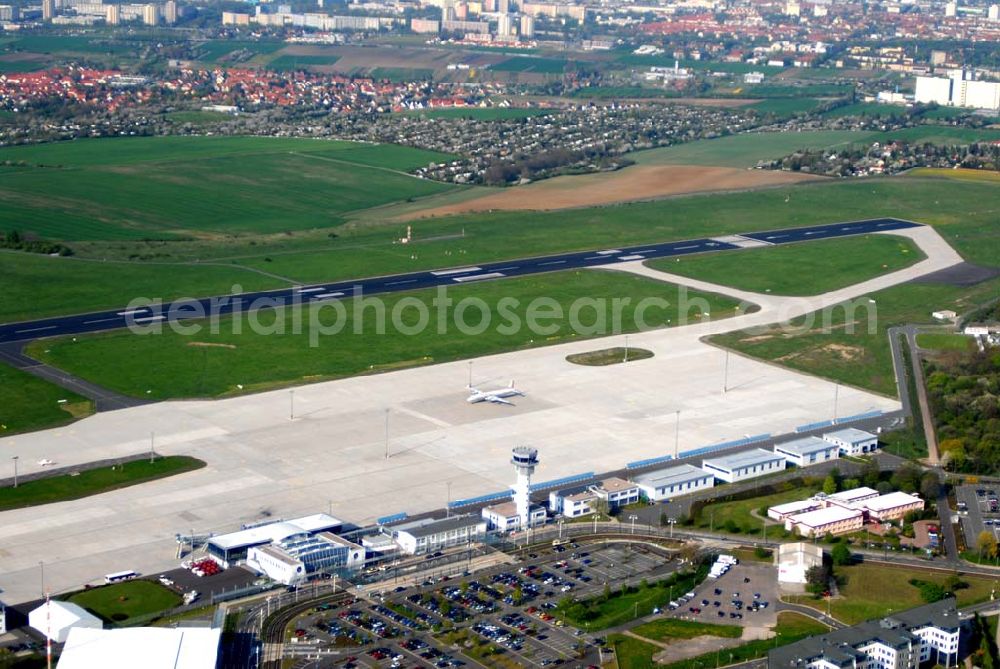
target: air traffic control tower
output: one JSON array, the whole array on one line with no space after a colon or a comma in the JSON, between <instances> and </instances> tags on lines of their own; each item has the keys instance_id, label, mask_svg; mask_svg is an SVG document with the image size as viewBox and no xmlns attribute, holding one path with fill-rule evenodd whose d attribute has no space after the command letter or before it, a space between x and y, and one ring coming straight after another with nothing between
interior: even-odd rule
<instances>
[{"instance_id":1,"label":"air traffic control tower","mask_svg":"<svg viewBox=\"0 0 1000 669\"><path fill-rule=\"evenodd\" d=\"M529 528L530 508L530 486L531 478L538 463L538 454L537 449L523 446L513 448L511 462L514 466L517 478L516 483L512 486L513 492L513 499L520 522L520 528Z\"/></svg>"}]
</instances>

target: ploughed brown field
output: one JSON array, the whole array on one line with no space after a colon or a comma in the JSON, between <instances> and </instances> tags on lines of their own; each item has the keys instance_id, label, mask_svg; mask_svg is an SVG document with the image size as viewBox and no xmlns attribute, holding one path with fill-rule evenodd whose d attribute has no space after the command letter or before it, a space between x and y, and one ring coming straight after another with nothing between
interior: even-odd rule
<instances>
[{"instance_id":1,"label":"ploughed brown field","mask_svg":"<svg viewBox=\"0 0 1000 669\"><path fill-rule=\"evenodd\" d=\"M744 190L795 183L822 178L800 173L707 166L659 165L636 165L615 172L557 177L522 186L511 187L461 202L434 207L407 214L406 218L438 216L494 210L548 210L591 206L701 192Z\"/></svg>"}]
</instances>

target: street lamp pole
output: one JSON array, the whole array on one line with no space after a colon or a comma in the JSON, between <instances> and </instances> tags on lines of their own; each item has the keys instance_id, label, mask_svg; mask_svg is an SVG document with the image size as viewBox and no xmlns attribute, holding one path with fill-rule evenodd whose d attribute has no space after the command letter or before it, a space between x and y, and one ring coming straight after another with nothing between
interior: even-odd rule
<instances>
[{"instance_id":1,"label":"street lamp pole","mask_svg":"<svg viewBox=\"0 0 1000 669\"><path fill-rule=\"evenodd\" d=\"M680 408L675 413L675 434L674 457L675 460L679 458L679 424Z\"/></svg>"},{"instance_id":2,"label":"street lamp pole","mask_svg":"<svg viewBox=\"0 0 1000 669\"><path fill-rule=\"evenodd\" d=\"M385 412L385 459L389 459L389 423L390 409L386 407Z\"/></svg>"},{"instance_id":3,"label":"street lamp pole","mask_svg":"<svg viewBox=\"0 0 1000 669\"><path fill-rule=\"evenodd\" d=\"M634 514L630 514L629 518L631 522L631 534L635 535L634 534L635 526L635 521L638 517Z\"/></svg>"},{"instance_id":4,"label":"street lamp pole","mask_svg":"<svg viewBox=\"0 0 1000 669\"><path fill-rule=\"evenodd\" d=\"M14 478L13 487L16 488L18 487L18 462L19 456L15 455L16 456L12 456L13 465L14 469Z\"/></svg>"}]
</instances>

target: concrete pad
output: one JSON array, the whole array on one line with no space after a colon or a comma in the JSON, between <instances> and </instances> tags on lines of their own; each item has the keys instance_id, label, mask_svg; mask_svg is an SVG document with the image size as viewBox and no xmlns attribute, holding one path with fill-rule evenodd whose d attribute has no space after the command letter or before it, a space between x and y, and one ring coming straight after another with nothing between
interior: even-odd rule
<instances>
[{"instance_id":1,"label":"concrete pad","mask_svg":"<svg viewBox=\"0 0 1000 669\"><path fill-rule=\"evenodd\" d=\"M725 353L700 341L705 335L776 321L915 278L961 261L931 227L893 232L912 237L929 257L913 267L809 300L759 295L667 275L634 263L629 270L739 297L761 305L761 312L731 319L630 335L630 345L653 350L654 358L606 367L584 367L565 362L566 355L622 344L624 338L612 337L484 357L474 361L473 376L501 386L513 377L528 396L512 398L515 406L465 403L468 362L457 362L315 384L295 389L295 419L289 419L289 392L285 390L215 401L173 401L98 414L68 426L0 439L0 463L18 454L22 472L35 471L42 457L65 465L147 452L152 431L159 453L191 455L206 460L208 467L171 478L76 501L0 513L0 596L9 603L40 596L39 561L45 561L45 582L56 593L102 579L103 574L128 568L151 574L175 566L175 533L233 531L243 522L328 511L358 525L401 511L413 513L444 507L449 494L456 499L504 490L513 482L509 449L522 444L539 448L538 482L584 472L620 469L626 462L673 453L676 410L680 410L679 446L682 451L765 432L779 433L832 416L834 383L734 355L729 363L729 391L722 393ZM840 415L899 408L896 400L841 386L838 400ZM385 409L389 409L389 458L385 446Z\"/></svg>"}]
</instances>

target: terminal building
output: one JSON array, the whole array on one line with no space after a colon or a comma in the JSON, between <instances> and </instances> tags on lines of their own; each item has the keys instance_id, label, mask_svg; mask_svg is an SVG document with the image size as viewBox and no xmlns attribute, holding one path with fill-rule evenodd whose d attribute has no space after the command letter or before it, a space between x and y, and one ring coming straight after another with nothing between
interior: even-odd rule
<instances>
[{"instance_id":1,"label":"terminal building","mask_svg":"<svg viewBox=\"0 0 1000 669\"><path fill-rule=\"evenodd\" d=\"M730 455L703 460L702 467L708 473L725 482L732 483L762 476L784 470L786 466L786 458L776 453L757 448Z\"/></svg>"},{"instance_id":2,"label":"terminal building","mask_svg":"<svg viewBox=\"0 0 1000 669\"><path fill-rule=\"evenodd\" d=\"M878 450L878 437L868 432L854 428L847 428L823 434L823 439L839 447L841 455L850 455L854 456L867 454Z\"/></svg>"},{"instance_id":3,"label":"terminal building","mask_svg":"<svg viewBox=\"0 0 1000 669\"><path fill-rule=\"evenodd\" d=\"M207 543L207 554L222 567L227 568L241 564L247 560L250 548L264 546L298 537L308 537L324 532L335 532L343 527L341 521L329 515L321 513L286 521L281 520L246 528L237 532L211 537Z\"/></svg>"},{"instance_id":4,"label":"terminal building","mask_svg":"<svg viewBox=\"0 0 1000 669\"><path fill-rule=\"evenodd\" d=\"M870 620L855 626L809 637L801 641L773 649L769 652L767 665L772 669L914 669L927 665L948 667L957 666L962 623L953 597L910 610L894 613L882 619Z\"/></svg>"},{"instance_id":5,"label":"terminal building","mask_svg":"<svg viewBox=\"0 0 1000 669\"><path fill-rule=\"evenodd\" d=\"M487 522L479 517L464 515L435 520L430 519L408 523L392 527L393 536L403 553L414 555L426 553L481 540L486 536Z\"/></svg>"},{"instance_id":6,"label":"terminal building","mask_svg":"<svg viewBox=\"0 0 1000 669\"><path fill-rule=\"evenodd\" d=\"M275 581L289 586L305 581L319 572L341 570L353 571L361 568L365 565L366 553L365 548L329 532L322 532L318 534L296 534L270 544L249 548L246 564Z\"/></svg>"},{"instance_id":7,"label":"terminal building","mask_svg":"<svg viewBox=\"0 0 1000 669\"><path fill-rule=\"evenodd\" d=\"M640 488L636 484L617 477L611 477L599 481L595 484L576 487L554 491L549 494L549 510L554 514L561 514L565 517L572 518L588 515L594 512L595 503L599 500L605 501L610 510L640 501Z\"/></svg>"},{"instance_id":8,"label":"terminal building","mask_svg":"<svg viewBox=\"0 0 1000 669\"><path fill-rule=\"evenodd\" d=\"M633 480L641 493L647 500L657 502L713 487L715 476L700 468L688 464L684 464L635 476Z\"/></svg>"},{"instance_id":9,"label":"terminal building","mask_svg":"<svg viewBox=\"0 0 1000 669\"><path fill-rule=\"evenodd\" d=\"M774 453L783 456L790 463L802 467L838 459L840 450L838 446L818 437L807 437L774 445Z\"/></svg>"},{"instance_id":10,"label":"terminal building","mask_svg":"<svg viewBox=\"0 0 1000 669\"><path fill-rule=\"evenodd\" d=\"M132 669L138 665L150 669L216 669L222 629L187 627L165 628L145 627L141 628L100 629L76 628L70 632L58 664L59 669Z\"/></svg>"}]
</instances>

